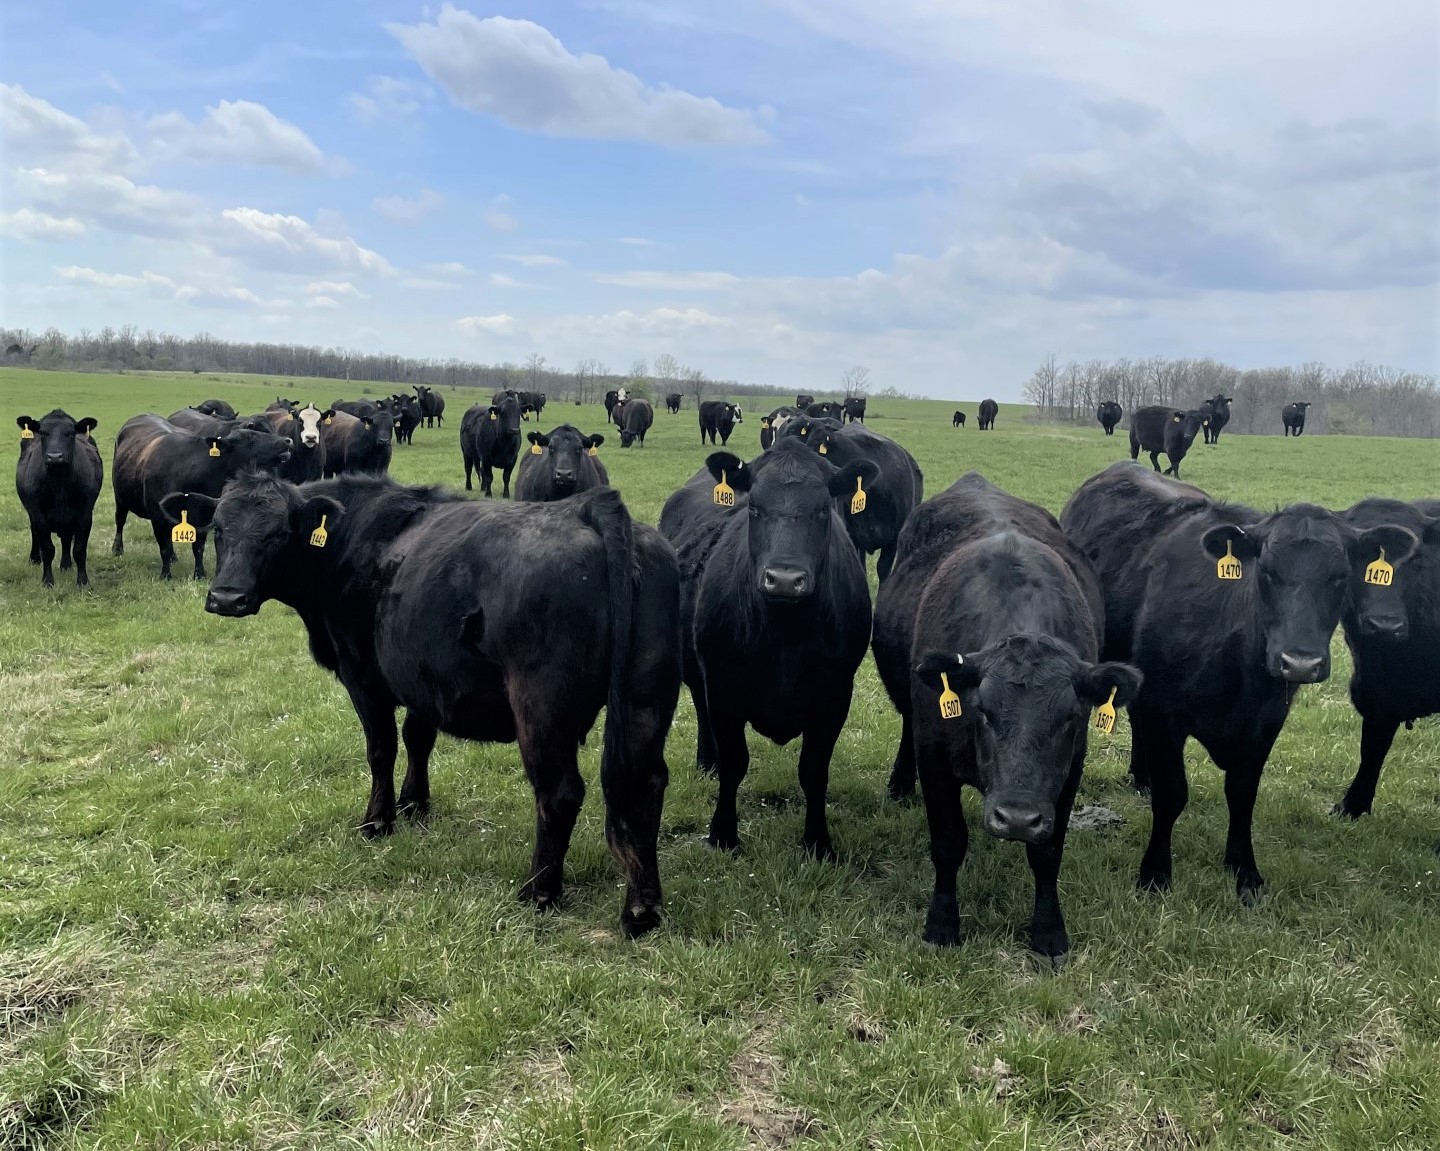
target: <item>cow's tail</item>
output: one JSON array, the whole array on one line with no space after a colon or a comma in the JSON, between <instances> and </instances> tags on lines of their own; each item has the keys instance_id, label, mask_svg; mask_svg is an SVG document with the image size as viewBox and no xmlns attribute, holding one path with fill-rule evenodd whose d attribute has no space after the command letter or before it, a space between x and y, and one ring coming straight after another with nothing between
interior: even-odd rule
<instances>
[{"instance_id":1,"label":"cow's tail","mask_svg":"<svg viewBox=\"0 0 1440 1151\"><path fill-rule=\"evenodd\" d=\"M632 519L617 490L608 487L599 489L584 506L583 517L601 536L605 552L607 575L607 593L611 630L611 651L603 752L605 777L620 780L629 777L630 719L633 607L636 565Z\"/></svg>"}]
</instances>

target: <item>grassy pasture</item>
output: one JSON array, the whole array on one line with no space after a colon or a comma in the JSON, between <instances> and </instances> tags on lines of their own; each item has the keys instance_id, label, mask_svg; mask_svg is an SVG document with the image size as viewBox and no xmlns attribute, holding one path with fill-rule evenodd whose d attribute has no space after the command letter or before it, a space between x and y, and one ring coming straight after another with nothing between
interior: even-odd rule
<instances>
[{"instance_id":1,"label":"grassy pasture","mask_svg":"<svg viewBox=\"0 0 1440 1151\"><path fill-rule=\"evenodd\" d=\"M13 487L0 491L0 682L7 703L0 787L0 1147L406 1147L944 1148L1437 1147L1440 1136L1440 941L1435 854L1440 730L1428 720L1396 739L1372 817L1350 825L1327 815L1357 763L1359 724L1344 694L1349 664L1338 636L1333 679L1302 691L1261 785L1255 844L1269 892L1258 908L1242 909L1221 863L1225 822L1221 777L1191 745L1192 799L1175 837L1176 888L1164 897L1138 896L1132 882L1149 827L1147 806L1123 784L1129 728L1093 741L1080 801L1113 808L1123 825L1071 834L1060 886L1075 950L1060 973L1035 970L1023 941L1032 889L1022 850L976 835L960 880L965 944L943 953L918 941L931 880L923 808L882 800L899 725L867 660L832 770L831 823L841 862L830 867L803 859L796 751L757 740L740 807L745 853L732 859L702 844L715 788L693 773L694 712L683 693L673 737L661 856L669 919L653 937L627 944L617 934L618 875L604 850L598 790L593 787L571 849L567 906L541 918L514 902L528 862L533 808L514 748L439 740L433 766L435 816L376 845L355 836L368 782L359 727L341 687L311 663L297 618L276 604L246 622L205 615L202 584L161 584L149 526L131 519L127 556L110 557L113 503L107 477L91 547L91 589L42 589ZM1437 495L1440 444L1309 436L1227 437L1218 448L1195 446L1182 471L1214 494L1268 507L1302 498L1340 508L1367 494ZM1005 406L992 434L949 427L955 403L875 401L870 423L916 453L933 494L970 467L1055 512L1082 479L1127 452L1125 435L1034 426ZM4 415L94 415L106 468L124 418L221 395L246 412L282 393L325 403L364 385L232 377L114 377L0 370ZM666 495L703 462L694 411L661 412L645 449L601 449L635 516L654 523ZM459 483L458 421L472 394L447 391L448 423L395 453L397 479ZM545 423L603 430L603 409L550 406ZM745 456L759 450L754 411L730 441ZM581 758L593 781L598 739Z\"/></svg>"}]
</instances>

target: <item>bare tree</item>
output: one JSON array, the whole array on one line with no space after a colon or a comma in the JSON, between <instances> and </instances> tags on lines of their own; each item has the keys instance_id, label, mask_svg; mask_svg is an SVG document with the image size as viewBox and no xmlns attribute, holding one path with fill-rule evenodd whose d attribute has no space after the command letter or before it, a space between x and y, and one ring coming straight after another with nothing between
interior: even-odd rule
<instances>
[{"instance_id":1,"label":"bare tree","mask_svg":"<svg viewBox=\"0 0 1440 1151\"><path fill-rule=\"evenodd\" d=\"M681 390L693 396L697 407L704 397L708 381L703 371L696 368L686 368L681 370L681 379L684 385Z\"/></svg>"},{"instance_id":2,"label":"bare tree","mask_svg":"<svg viewBox=\"0 0 1440 1151\"><path fill-rule=\"evenodd\" d=\"M870 372L867 366L855 365L843 372L841 380L845 399L857 398L865 394L870 382Z\"/></svg>"},{"instance_id":3,"label":"bare tree","mask_svg":"<svg viewBox=\"0 0 1440 1151\"><path fill-rule=\"evenodd\" d=\"M681 378L683 370L678 361L667 352L655 358L654 362L653 375L660 385L662 391L677 380Z\"/></svg>"}]
</instances>

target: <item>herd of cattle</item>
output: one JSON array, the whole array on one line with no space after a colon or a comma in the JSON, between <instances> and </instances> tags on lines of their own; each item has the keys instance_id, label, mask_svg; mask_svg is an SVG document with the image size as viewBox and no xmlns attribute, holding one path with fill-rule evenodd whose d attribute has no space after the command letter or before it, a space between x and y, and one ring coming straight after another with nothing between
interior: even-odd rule
<instances>
[{"instance_id":1,"label":"herd of cattle","mask_svg":"<svg viewBox=\"0 0 1440 1151\"><path fill-rule=\"evenodd\" d=\"M1224 857L1246 902L1264 887L1250 832L1260 776L1299 687L1329 677L1331 636L1341 624L1354 661L1350 695L1362 719L1360 769L1336 810L1353 818L1367 812L1397 727L1440 710L1440 500L1366 499L1342 512L1300 502L1266 515L1157 474L1163 450L1174 473L1197 432L1214 442L1230 416L1223 394L1193 412L1143 407L1131 419L1132 457L1148 450L1154 470L1122 460L1084 482L1057 518L970 472L926 501L922 471L905 447L864 425L865 401L816 405L808 395L761 418L761 453L748 461L724 448L744 413L726 401L700 404L701 444L721 445L666 501L657 528L634 521L597 456L604 439L566 424L521 438L521 423L544 409L545 395L507 390L467 410L460 426L467 488L477 467L486 497L498 469L509 503L397 483L387 475L392 443L444 412L425 395L315 407L282 400L247 418L219 401L127 421L115 439L116 554L129 513L151 522L167 578L178 543L190 543L200 579L207 533L217 534L217 569L204 606L217 616L248 617L271 599L293 608L307 629L313 658L343 682L365 733L372 788L361 829L375 837L429 811L428 761L439 731L475 741L516 742L537 803L534 857L521 897L543 908L560 900L565 856L585 791L576 753L605 707L601 776L608 842L627 879L620 924L629 936L654 928L663 910L656 848L668 771L663 749L683 683L697 713L696 767L719 782L708 842L738 849L737 792L749 766L746 726L783 746L798 737L806 851L834 857L826 813L829 767L867 648L902 724L887 791L896 798L923 791L935 881L922 937L946 945L960 938L957 874L969 842L959 790L980 789L986 833L1025 844L1036 890L1029 939L1036 953L1058 960L1070 947L1057 889L1065 837L1093 726L1108 733L1128 708L1133 783L1150 794L1152 825L1137 880L1153 890L1172 882L1171 832L1188 799L1183 746L1193 736L1223 772L1230 819ZM54 534L85 585L87 540L103 474L93 421L54 411L39 421L22 415L17 484L46 586L53 584ZM642 443L655 415L649 402L617 389L604 403L623 445ZM878 552L879 590L872 605L864 557ZM400 741L408 766L397 798L393 774ZM1096 415L1109 435L1121 414L1108 403ZM992 427L997 405L984 402L979 425Z\"/></svg>"}]
</instances>

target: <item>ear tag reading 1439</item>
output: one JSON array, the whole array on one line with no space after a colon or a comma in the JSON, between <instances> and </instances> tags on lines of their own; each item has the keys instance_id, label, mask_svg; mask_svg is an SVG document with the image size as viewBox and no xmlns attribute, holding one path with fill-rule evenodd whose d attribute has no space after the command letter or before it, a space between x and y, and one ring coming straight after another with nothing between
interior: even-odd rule
<instances>
[{"instance_id":1,"label":"ear tag reading 1439","mask_svg":"<svg viewBox=\"0 0 1440 1151\"><path fill-rule=\"evenodd\" d=\"M221 452L217 442L210 446L208 453L209 456L213 458L218 458L221 454Z\"/></svg>"},{"instance_id":2,"label":"ear tag reading 1439","mask_svg":"<svg viewBox=\"0 0 1440 1151\"><path fill-rule=\"evenodd\" d=\"M22 440L29 440L34 438L34 432L28 427L24 427L21 429L20 438Z\"/></svg>"},{"instance_id":3,"label":"ear tag reading 1439","mask_svg":"<svg viewBox=\"0 0 1440 1151\"><path fill-rule=\"evenodd\" d=\"M1108 700L1097 709L1094 724L1095 729L1107 735L1113 732L1116 721L1116 710L1114 704L1117 689L1113 686Z\"/></svg>"},{"instance_id":4,"label":"ear tag reading 1439","mask_svg":"<svg viewBox=\"0 0 1440 1151\"><path fill-rule=\"evenodd\" d=\"M950 687L948 680L948 674L941 672L941 680L943 689L939 698L939 706L942 719L950 719L959 718L962 714L962 709L959 697Z\"/></svg>"},{"instance_id":5,"label":"ear tag reading 1439","mask_svg":"<svg viewBox=\"0 0 1440 1151\"><path fill-rule=\"evenodd\" d=\"M1232 555L1232 542L1227 539L1226 555L1217 561L1217 578L1221 580L1240 580L1243 576L1243 568L1240 560Z\"/></svg>"},{"instance_id":6,"label":"ear tag reading 1439","mask_svg":"<svg viewBox=\"0 0 1440 1151\"><path fill-rule=\"evenodd\" d=\"M543 450L540 445L537 443L531 445L530 453L533 455L539 455L543 454Z\"/></svg>"},{"instance_id":7,"label":"ear tag reading 1439","mask_svg":"<svg viewBox=\"0 0 1440 1151\"><path fill-rule=\"evenodd\" d=\"M866 507L867 499L866 494L863 490L863 481L862 477L857 476L856 481L857 485L855 494L851 498L849 510L851 514L858 514L864 511Z\"/></svg>"},{"instance_id":8,"label":"ear tag reading 1439","mask_svg":"<svg viewBox=\"0 0 1440 1151\"><path fill-rule=\"evenodd\" d=\"M1367 566L1364 573L1364 583L1388 588L1393 582L1394 569L1384 558L1384 549L1381 548L1379 558Z\"/></svg>"},{"instance_id":9,"label":"ear tag reading 1439","mask_svg":"<svg viewBox=\"0 0 1440 1151\"><path fill-rule=\"evenodd\" d=\"M311 534L309 538L309 542L310 546L318 548L324 548L328 540L328 532L326 528L327 515L323 515L320 524Z\"/></svg>"},{"instance_id":10,"label":"ear tag reading 1439","mask_svg":"<svg viewBox=\"0 0 1440 1151\"><path fill-rule=\"evenodd\" d=\"M173 544L194 544L197 540L197 532L194 526L188 523L188 511L182 509L179 523L172 528L171 536Z\"/></svg>"},{"instance_id":11,"label":"ear tag reading 1439","mask_svg":"<svg viewBox=\"0 0 1440 1151\"><path fill-rule=\"evenodd\" d=\"M721 481L716 484L713 490L713 498L716 505L727 507L735 507L735 493L733 489L727 482L726 472L722 469Z\"/></svg>"}]
</instances>

